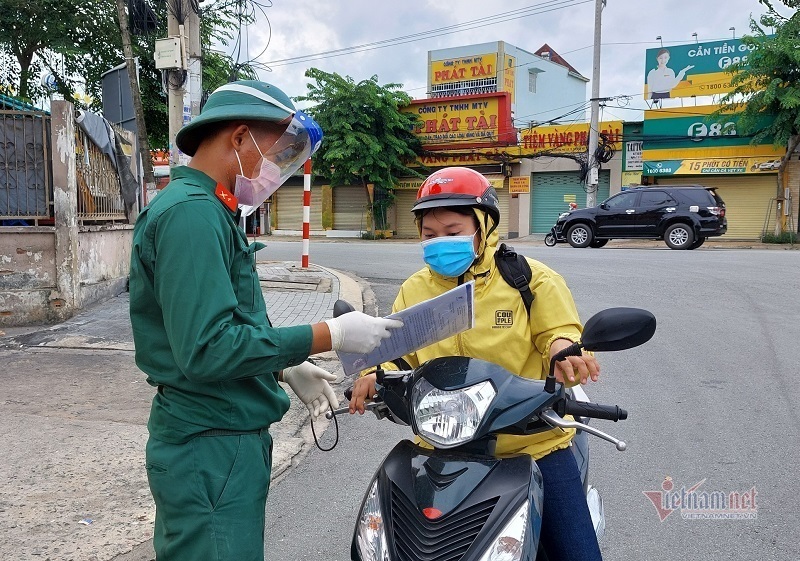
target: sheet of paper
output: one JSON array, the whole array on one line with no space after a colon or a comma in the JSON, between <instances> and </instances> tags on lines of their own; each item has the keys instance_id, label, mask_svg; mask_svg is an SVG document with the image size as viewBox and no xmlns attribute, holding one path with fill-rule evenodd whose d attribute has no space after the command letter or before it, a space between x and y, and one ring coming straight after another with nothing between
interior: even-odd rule
<instances>
[{"instance_id":1,"label":"sheet of paper","mask_svg":"<svg viewBox=\"0 0 800 561\"><path fill-rule=\"evenodd\" d=\"M386 317L400 319L405 323L402 328L390 330L391 336L383 341L380 346L368 354L337 353L347 375L352 374L362 370L403 356L411 352L452 336L473 327L474 323L474 281L470 281L443 294Z\"/></svg>"}]
</instances>

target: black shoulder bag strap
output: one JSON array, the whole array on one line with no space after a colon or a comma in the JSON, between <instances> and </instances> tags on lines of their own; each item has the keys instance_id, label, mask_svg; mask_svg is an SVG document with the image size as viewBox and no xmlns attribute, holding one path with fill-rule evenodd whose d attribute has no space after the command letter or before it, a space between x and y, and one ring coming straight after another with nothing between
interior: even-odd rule
<instances>
[{"instance_id":1,"label":"black shoulder bag strap","mask_svg":"<svg viewBox=\"0 0 800 561\"><path fill-rule=\"evenodd\" d=\"M529 316L531 307L535 297L530 288L530 284L532 277L532 272L529 264L523 255L517 254L512 247L507 246L503 243L499 247L495 254L495 258L497 266L504 280L511 286L517 289L520 293Z\"/></svg>"}]
</instances>

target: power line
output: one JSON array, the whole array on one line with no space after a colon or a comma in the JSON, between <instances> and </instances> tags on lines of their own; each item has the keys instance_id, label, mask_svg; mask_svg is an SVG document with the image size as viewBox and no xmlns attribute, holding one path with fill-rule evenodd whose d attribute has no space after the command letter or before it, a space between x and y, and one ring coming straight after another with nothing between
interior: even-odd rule
<instances>
[{"instance_id":1,"label":"power line","mask_svg":"<svg viewBox=\"0 0 800 561\"><path fill-rule=\"evenodd\" d=\"M276 67L329 58L368 51L405 44L423 39L428 39L506 22L576 6L587 3L593 0L548 0L548 1L524 8L501 13L483 18L404 36L333 50L272 61L263 63L271 67Z\"/></svg>"}]
</instances>

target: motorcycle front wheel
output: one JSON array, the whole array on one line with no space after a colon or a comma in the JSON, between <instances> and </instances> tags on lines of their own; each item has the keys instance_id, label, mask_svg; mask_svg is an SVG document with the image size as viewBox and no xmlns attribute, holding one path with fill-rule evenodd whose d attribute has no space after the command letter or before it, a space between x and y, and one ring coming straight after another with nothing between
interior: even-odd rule
<instances>
[{"instance_id":1,"label":"motorcycle front wheel","mask_svg":"<svg viewBox=\"0 0 800 561\"><path fill-rule=\"evenodd\" d=\"M556 240L555 236L551 233L552 234L547 234L544 239L545 246L552 247L556 245Z\"/></svg>"}]
</instances>

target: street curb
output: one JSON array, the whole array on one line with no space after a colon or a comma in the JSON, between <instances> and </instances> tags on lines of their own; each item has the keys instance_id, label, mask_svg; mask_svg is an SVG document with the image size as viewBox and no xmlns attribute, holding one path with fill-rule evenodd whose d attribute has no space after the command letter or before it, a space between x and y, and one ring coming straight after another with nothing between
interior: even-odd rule
<instances>
[{"instance_id":1,"label":"street curb","mask_svg":"<svg viewBox=\"0 0 800 561\"><path fill-rule=\"evenodd\" d=\"M339 282L339 298L348 302L353 305L356 310L363 311L363 300L361 286L357 280L351 276L340 271L323 267L319 265L315 266L335 276Z\"/></svg>"}]
</instances>

